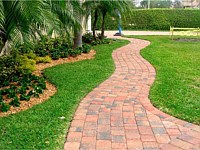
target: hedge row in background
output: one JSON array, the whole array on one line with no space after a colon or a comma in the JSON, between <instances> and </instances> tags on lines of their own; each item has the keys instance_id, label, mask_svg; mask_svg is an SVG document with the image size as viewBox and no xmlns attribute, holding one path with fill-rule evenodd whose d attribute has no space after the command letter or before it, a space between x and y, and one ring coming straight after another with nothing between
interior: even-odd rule
<instances>
[{"instance_id":1,"label":"hedge row in background","mask_svg":"<svg viewBox=\"0 0 200 150\"><path fill-rule=\"evenodd\" d=\"M200 27L200 10L179 9L149 9L151 10L145 9L147 10L135 10L130 14L122 14L122 26L123 30L169 30L170 26L179 27L195 28ZM105 29L108 30L117 30L117 27L118 21L113 19L113 18L109 16L106 18L106 22ZM101 23L99 21L98 23L98 29L100 29L100 27Z\"/></svg>"}]
</instances>

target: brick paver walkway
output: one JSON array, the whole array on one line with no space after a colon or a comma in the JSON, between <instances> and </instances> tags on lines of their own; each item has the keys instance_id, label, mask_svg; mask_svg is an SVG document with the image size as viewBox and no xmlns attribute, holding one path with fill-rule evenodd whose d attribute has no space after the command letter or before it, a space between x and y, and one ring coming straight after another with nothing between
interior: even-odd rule
<instances>
[{"instance_id":1,"label":"brick paver walkway","mask_svg":"<svg viewBox=\"0 0 200 150\"><path fill-rule=\"evenodd\" d=\"M131 43L114 51L113 56L116 67L114 74L108 79L96 88L83 99L78 108L71 124L64 148L67 150L76 150L80 149L85 150L93 149L100 150L118 149L121 150L125 149L136 150L181 150L200 149L200 127L184 121L177 119L158 110L151 104L148 98L149 90L155 78L155 70L146 60L141 57L139 53L141 49L151 44L147 41L136 39L129 39Z\"/></svg>"}]
</instances>

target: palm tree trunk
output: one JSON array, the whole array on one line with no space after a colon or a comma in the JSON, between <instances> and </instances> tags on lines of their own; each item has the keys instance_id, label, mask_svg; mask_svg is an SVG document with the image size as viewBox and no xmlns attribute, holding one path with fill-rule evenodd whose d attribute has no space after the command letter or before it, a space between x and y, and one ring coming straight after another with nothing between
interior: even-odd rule
<instances>
[{"instance_id":1,"label":"palm tree trunk","mask_svg":"<svg viewBox=\"0 0 200 150\"><path fill-rule=\"evenodd\" d=\"M74 48L73 46L74 49L78 47L82 47L82 29L78 29L80 30L75 30L74 35Z\"/></svg>"},{"instance_id":2,"label":"palm tree trunk","mask_svg":"<svg viewBox=\"0 0 200 150\"><path fill-rule=\"evenodd\" d=\"M4 32L1 28L0 30L0 41L1 39L0 44L0 56L4 56L2 55L9 53L7 52L8 50L8 45L7 47L8 43L7 38L5 34L5 30Z\"/></svg>"},{"instance_id":3,"label":"palm tree trunk","mask_svg":"<svg viewBox=\"0 0 200 150\"><path fill-rule=\"evenodd\" d=\"M4 55L9 55L10 53L10 46L8 42L9 41L6 41L2 49L1 48L0 57Z\"/></svg>"},{"instance_id":4,"label":"palm tree trunk","mask_svg":"<svg viewBox=\"0 0 200 150\"><path fill-rule=\"evenodd\" d=\"M93 32L93 37L96 42L96 33L95 35L96 26L98 19L98 10L95 10L94 21L93 26L93 30L92 28Z\"/></svg>"},{"instance_id":5,"label":"palm tree trunk","mask_svg":"<svg viewBox=\"0 0 200 150\"><path fill-rule=\"evenodd\" d=\"M79 28L75 28L74 31L74 48L73 46L74 49L78 47L82 47L82 23L83 19L81 15L82 15L81 13L80 15L79 18L80 16L80 21L81 27ZM79 0L80 5L82 6L82 4L83 0Z\"/></svg>"},{"instance_id":6,"label":"palm tree trunk","mask_svg":"<svg viewBox=\"0 0 200 150\"><path fill-rule=\"evenodd\" d=\"M101 40L104 40L104 36L105 26L105 18L107 11L103 11L102 14L103 17L102 20L101 33Z\"/></svg>"}]
</instances>

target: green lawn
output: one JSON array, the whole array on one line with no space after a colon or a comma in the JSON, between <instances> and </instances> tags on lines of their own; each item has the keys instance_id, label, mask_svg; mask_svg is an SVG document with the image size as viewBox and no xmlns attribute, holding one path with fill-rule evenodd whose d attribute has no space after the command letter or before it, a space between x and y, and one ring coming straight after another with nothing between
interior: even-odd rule
<instances>
[{"instance_id":1,"label":"green lawn","mask_svg":"<svg viewBox=\"0 0 200 150\"><path fill-rule=\"evenodd\" d=\"M87 60L79 62L67 64L59 65L45 70L45 74L51 82L57 86L58 92L52 97L47 101L41 104L37 105L26 111L6 117L0 119L0 149L61 149L63 148L66 132L75 110L81 99L89 92L99 84L110 76L114 70L114 64L112 59L111 54L113 50L124 45L128 43L128 41L117 41L110 45L102 45L93 48L97 51L96 58L92 60ZM60 119L63 115L65 119Z\"/></svg>"},{"instance_id":2,"label":"green lawn","mask_svg":"<svg viewBox=\"0 0 200 150\"><path fill-rule=\"evenodd\" d=\"M179 42L170 40L168 36L133 36L135 37L149 40L151 43L151 45L141 51L142 56L150 62L156 69L157 74L156 79L150 91L150 98L152 103L157 107L163 111L176 117L196 124L200 124L200 42Z\"/></svg>"}]
</instances>

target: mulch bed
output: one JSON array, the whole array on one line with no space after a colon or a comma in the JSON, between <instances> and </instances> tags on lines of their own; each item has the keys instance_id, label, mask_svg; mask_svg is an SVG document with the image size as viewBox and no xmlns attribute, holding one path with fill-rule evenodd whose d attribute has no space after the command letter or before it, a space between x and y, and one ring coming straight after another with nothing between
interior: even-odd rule
<instances>
[{"instance_id":1,"label":"mulch bed","mask_svg":"<svg viewBox=\"0 0 200 150\"><path fill-rule=\"evenodd\" d=\"M41 103L47 100L56 93L57 90L55 86L47 81L46 80L46 85L47 89L42 92L44 93L39 95L41 96L38 98L32 98L28 101L20 101L20 107L15 107L11 106L9 111L5 112L0 112L0 117L9 116L7 115L18 113L18 112L26 110L32 107L37 104ZM96 53L94 50L92 50L87 54L82 54L75 57L63 58L58 59L60 60L52 60L51 63L41 64L37 64L36 67L36 71L32 72L36 75L41 76L42 74L42 70L46 68L47 68L61 64L75 62L89 59L93 59Z\"/></svg>"}]
</instances>

